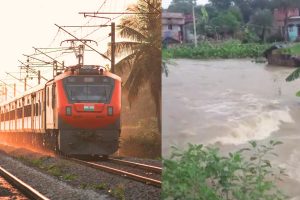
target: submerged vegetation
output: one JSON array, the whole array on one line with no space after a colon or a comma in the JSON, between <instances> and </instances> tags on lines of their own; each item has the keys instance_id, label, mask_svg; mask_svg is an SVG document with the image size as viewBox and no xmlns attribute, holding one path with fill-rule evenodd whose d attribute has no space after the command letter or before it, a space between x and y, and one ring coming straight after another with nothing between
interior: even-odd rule
<instances>
[{"instance_id":1,"label":"submerged vegetation","mask_svg":"<svg viewBox=\"0 0 300 200\"><path fill-rule=\"evenodd\" d=\"M263 52L272 45L270 44L246 43L242 43L236 40L231 40L224 42L220 43L216 43L204 42L202 43L196 48L189 46L184 46L165 49L163 55L166 58L195 58L199 59L220 58L251 58L258 57L262 56Z\"/></svg>"},{"instance_id":2,"label":"submerged vegetation","mask_svg":"<svg viewBox=\"0 0 300 200\"><path fill-rule=\"evenodd\" d=\"M300 56L300 43L296 43L290 46L291 47L281 48L283 49L278 49L279 52L283 54L287 54L293 56Z\"/></svg>"},{"instance_id":3,"label":"submerged vegetation","mask_svg":"<svg viewBox=\"0 0 300 200\"><path fill-rule=\"evenodd\" d=\"M272 165L269 160L270 156L277 156L273 151L275 146L282 143L274 140L265 145L259 145L254 141L250 142L251 147L241 149L226 156L221 155L219 149L208 147L201 145L190 145L187 151L181 151L174 148L170 159L166 159L163 163L164 167L163 178L163 199L187 199L210 200L252 200L256 199L271 200L283 200L288 197L277 187L277 184L285 174L284 169Z\"/></svg>"}]
</instances>

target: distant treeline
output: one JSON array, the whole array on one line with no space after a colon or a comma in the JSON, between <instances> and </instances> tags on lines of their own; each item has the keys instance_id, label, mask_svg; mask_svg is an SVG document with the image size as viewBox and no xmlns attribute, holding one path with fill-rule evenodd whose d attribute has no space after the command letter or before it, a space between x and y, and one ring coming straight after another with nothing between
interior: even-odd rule
<instances>
[{"instance_id":1,"label":"distant treeline","mask_svg":"<svg viewBox=\"0 0 300 200\"><path fill-rule=\"evenodd\" d=\"M248 43L242 43L236 40L232 40L224 42L218 43L204 42L200 44L196 48L188 45L175 47L163 50L163 58L187 58L199 59L222 58L253 58L260 57L266 49L270 47L270 44Z\"/></svg>"},{"instance_id":2,"label":"distant treeline","mask_svg":"<svg viewBox=\"0 0 300 200\"><path fill-rule=\"evenodd\" d=\"M191 15L193 6L195 6L195 11L197 19L197 34L201 35L200 39L204 40L209 39L224 39L231 38L238 39L244 42L271 42L283 40L286 38L286 31L287 29L286 24L288 15L286 14L283 28L273 25L274 19L274 9L278 9L285 13L287 13L290 9L300 8L300 0L209 0L209 3L205 5L196 5L194 0L173 0L167 10L170 12L179 12ZM190 28L192 32L192 24Z\"/></svg>"}]
</instances>

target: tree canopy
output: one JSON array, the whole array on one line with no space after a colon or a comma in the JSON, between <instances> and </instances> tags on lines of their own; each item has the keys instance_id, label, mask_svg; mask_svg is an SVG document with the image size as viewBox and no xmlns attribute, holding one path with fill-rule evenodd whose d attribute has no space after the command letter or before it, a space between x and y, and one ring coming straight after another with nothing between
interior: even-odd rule
<instances>
[{"instance_id":1,"label":"tree canopy","mask_svg":"<svg viewBox=\"0 0 300 200\"><path fill-rule=\"evenodd\" d=\"M245 35L241 37L247 37L250 30L250 35L256 35L261 41L265 41L267 36L268 38L271 33L270 28L273 22L273 10L276 8L286 10L290 8L300 8L300 0L209 0L208 4L204 5L195 5L195 0L172 0L172 1L167 11L174 12L181 12L187 14L191 14L193 5L194 5L197 18L197 32L206 36L211 36L219 38L219 36L234 37L234 36ZM203 16L203 6L208 15ZM287 22L287 16L285 20L285 27ZM246 28L250 26L250 29ZM247 38L245 41L249 41Z\"/></svg>"}]
</instances>

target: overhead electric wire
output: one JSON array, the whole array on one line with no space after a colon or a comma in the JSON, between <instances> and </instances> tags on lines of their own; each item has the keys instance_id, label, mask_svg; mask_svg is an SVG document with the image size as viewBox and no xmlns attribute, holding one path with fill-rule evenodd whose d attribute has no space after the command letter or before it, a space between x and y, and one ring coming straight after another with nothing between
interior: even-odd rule
<instances>
[{"instance_id":1,"label":"overhead electric wire","mask_svg":"<svg viewBox=\"0 0 300 200\"><path fill-rule=\"evenodd\" d=\"M58 35L60 31L60 30L59 28L56 34L48 46L49 47L53 44L58 36Z\"/></svg>"},{"instance_id":2,"label":"overhead electric wire","mask_svg":"<svg viewBox=\"0 0 300 200\"><path fill-rule=\"evenodd\" d=\"M78 38L72 34L67 31L63 28L56 24L54 25L58 27L76 39L83 44L96 52L103 57L109 60L111 59L109 58L105 55L102 53L101 53L97 50L91 46L83 42Z\"/></svg>"},{"instance_id":3,"label":"overhead electric wire","mask_svg":"<svg viewBox=\"0 0 300 200\"><path fill-rule=\"evenodd\" d=\"M102 9L105 4L106 4L107 0L104 0L103 2L97 10L98 13L101 9ZM83 26L87 25L88 24L92 21L92 18L90 18ZM73 31L73 33L75 33L79 30L81 29L79 28Z\"/></svg>"},{"instance_id":4,"label":"overhead electric wire","mask_svg":"<svg viewBox=\"0 0 300 200\"><path fill-rule=\"evenodd\" d=\"M91 35L100 29L104 27L98 27L98 28L94 30L88 34L81 38L81 39L85 39L87 37ZM105 25L110 22L122 16L124 14L120 14L119 16L113 18L107 22L103 24Z\"/></svg>"}]
</instances>

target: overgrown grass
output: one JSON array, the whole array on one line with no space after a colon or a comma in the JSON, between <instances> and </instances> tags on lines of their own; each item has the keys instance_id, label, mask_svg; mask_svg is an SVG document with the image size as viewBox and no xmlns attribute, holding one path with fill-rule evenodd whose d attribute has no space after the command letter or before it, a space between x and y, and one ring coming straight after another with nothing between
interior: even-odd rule
<instances>
[{"instance_id":1,"label":"overgrown grass","mask_svg":"<svg viewBox=\"0 0 300 200\"><path fill-rule=\"evenodd\" d=\"M136 134L129 136L121 141L121 144L122 154L127 155L129 155L135 157L152 158L156 159L161 157L161 134L160 136L157 126L157 122L154 118L150 120L143 120L139 121L139 125L140 127L144 127L143 130Z\"/></svg>"},{"instance_id":2,"label":"overgrown grass","mask_svg":"<svg viewBox=\"0 0 300 200\"><path fill-rule=\"evenodd\" d=\"M285 175L284 170L271 164L270 160L270 156L276 156L273 150L276 145L281 144L281 142L270 141L267 145L259 145L252 140L250 148L245 148L225 156L220 155L219 149L208 147L201 145L190 145L187 151L181 151L174 148L171 159L167 159L163 161L164 168L163 175L163 199L174 200L172 199L183 200L191 200L193 199L202 200L283 200L288 198L277 186L276 183L281 180L281 176Z\"/></svg>"},{"instance_id":3,"label":"overgrown grass","mask_svg":"<svg viewBox=\"0 0 300 200\"><path fill-rule=\"evenodd\" d=\"M76 179L77 177L76 175L68 173L66 173L64 169L65 167L64 165L60 164L49 164L46 162L49 157L45 157L33 158L33 159L23 156L19 156L18 159L28 164L41 170L45 171L51 175L62 179L67 181L71 181Z\"/></svg>"},{"instance_id":4,"label":"overgrown grass","mask_svg":"<svg viewBox=\"0 0 300 200\"><path fill-rule=\"evenodd\" d=\"M119 200L125 200L125 188L124 184L118 183L120 184L115 185L114 187L110 187L105 183L89 184L91 183L81 183L80 188L83 189L101 190L105 190L113 197L114 197Z\"/></svg>"},{"instance_id":5,"label":"overgrown grass","mask_svg":"<svg viewBox=\"0 0 300 200\"><path fill-rule=\"evenodd\" d=\"M112 188L108 191L112 196L120 200L125 200L125 186L122 184L118 184L116 187Z\"/></svg>"},{"instance_id":6,"label":"overgrown grass","mask_svg":"<svg viewBox=\"0 0 300 200\"><path fill-rule=\"evenodd\" d=\"M183 46L166 49L163 50L163 57L167 59L170 58L186 58L199 59L222 58L253 58L262 56L264 51L272 45L270 44L248 43L242 43L239 41L234 40L230 40L222 43L213 43L205 42L198 44L197 48L190 46Z\"/></svg>"},{"instance_id":7,"label":"overgrown grass","mask_svg":"<svg viewBox=\"0 0 300 200\"><path fill-rule=\"evenodd\" d=\"M300 43L296 43L289 47L276 50L279 52L279 53L292 55L293 56L300 56Z\"/></svg>"}]
</instances>

